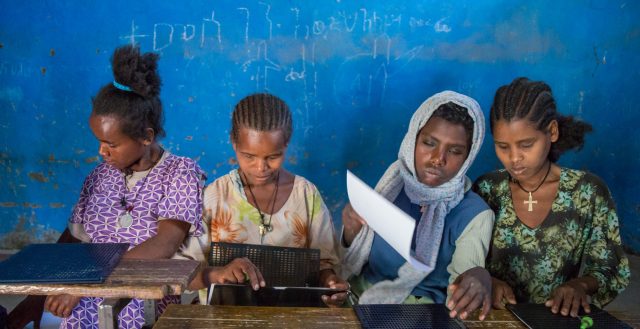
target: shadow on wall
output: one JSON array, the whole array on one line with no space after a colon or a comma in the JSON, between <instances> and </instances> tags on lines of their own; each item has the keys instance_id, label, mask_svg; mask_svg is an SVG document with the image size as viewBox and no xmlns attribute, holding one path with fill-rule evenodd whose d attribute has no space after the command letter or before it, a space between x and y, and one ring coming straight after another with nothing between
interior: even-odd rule
<instances>
[{"instance_id":1,"label":"shadow on wall","mask_svg":"<svg viewBox=\"0 0 640 329\"><path fill-rule=\"evenodd\" d=\"M53 243L57 241L61 233L56 230L48 228L41 224L38 224L34 216L27 218L24 216L20 216L16 225L12 231L4 235L0 236L0 249L21 249L25 246L34 243Z\"/></svg>"}]
</instances>

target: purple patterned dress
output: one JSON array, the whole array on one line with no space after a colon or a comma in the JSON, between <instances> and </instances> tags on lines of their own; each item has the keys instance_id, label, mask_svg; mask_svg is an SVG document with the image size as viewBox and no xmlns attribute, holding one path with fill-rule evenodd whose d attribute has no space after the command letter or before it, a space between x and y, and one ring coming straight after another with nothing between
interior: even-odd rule
<instances>
[{"instance_id":1,"label":"purple patterned dress","mask_svg":"<svg viewBox=\"0 0 640 329\"><path fill-rule=\"evenodd\" d=\"M131 248L156 235L159 217L183 221L191 224L190 236L200 236L203 232L201 220L204 173L193 160L169 154L162 161L152 168L146 177L137 182L131 190L127 190L123 173L105 162L98 165L85 180L78 203L74 207L70 222L81 224L93 243L123 242L129 243ZM62 321L60 328L98 328L98 305L102 302L102 298L84 297L73 310L71 315ZM119 328L141 328L144 324L144 306L142 300L134 299L119 313ZM179 296L168 296L158 303L158 314L162 313L169 303L179 303ZM121 227L118 220L125 211L129 209L133 221L129 227ZM121 201L123 197L127 200L128 205L124 206Z\"/></svg>"}]
</instances>

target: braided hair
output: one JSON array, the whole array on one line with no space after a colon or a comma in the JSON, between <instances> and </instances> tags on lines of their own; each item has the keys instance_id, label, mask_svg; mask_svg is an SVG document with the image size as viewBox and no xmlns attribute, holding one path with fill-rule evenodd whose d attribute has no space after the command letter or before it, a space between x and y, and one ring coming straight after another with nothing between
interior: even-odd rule
<instances>
[{"instance_id":1,"label":"braided hair","mask_svg":"<svg viewBox=\"0 0 640 329\"><path fill-rule=\"evenodd\" d=\"M166 136L163 127L163 116L162 105L159 97L161 81L157 71L157 63L159 56L154 53L141 54L138 46L127 45L117 48L114 52L112 58L112 66L114 81L103 86L93 100L93 115L108 116L114 116L119 119L122 132L133 139L147 138L147 128L153 128L156 138Z\"/></svg>"},{"instance_id":2,"label":"braided hair","mask_svg":"<svg viewBox=\"0 0 640 329\"><path fill-rule=\"evenodd\" d=\"M508 122L525 119L534 124L537 130L544 132L553 120L558 121L559 139L552 144L548 156L549 161L556 162L565 151L572 149L580 150L583 146L585 141L585 134L592 131L592 126L584 121L578 120L571 116L564 116L558 113L550 86L541 81L532 81L523 77L514 79L509 85L504 85L497 90L490 112L490 126L493 133L494 124L499 120L504 120Z\"/></svg>"},{"instance_id":3,"label":"braided hair","mask_svg":"<svg viewBox=\"0 0 640 329\"><path fill-rule=\"evenodd\" d=\"M266 93L257 93L248 96L239 101L235 107L232 116L232 120L231 139L234 143L238 141L239 131L241 127L249 128L258 131L266 131L281 130L284 135L285 143L288 144L292 134L293 125L291 113L286 103L281 99L276 96Z\"/></svg>"},{"instance_id":4,"label":"braided hair","mask_svg":"<svg viewBox=\"0 0 640 329\"><path fill-rule=\"evenodd\" d=\"M459 124L463 126L467 137L468 149L472 148L471 147L474 127L474 122L468 112L468 109L453 102L449 102L439 106L436 110L432 115L432 117L438 117L443 119L451 123L455 124Z\"/></svg>"}]
</instances>

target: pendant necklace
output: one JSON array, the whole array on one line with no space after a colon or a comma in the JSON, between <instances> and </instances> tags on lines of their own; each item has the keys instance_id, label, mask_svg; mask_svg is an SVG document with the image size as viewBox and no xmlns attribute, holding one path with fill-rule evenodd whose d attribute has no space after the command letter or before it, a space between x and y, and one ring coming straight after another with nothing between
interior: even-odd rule
<instances>
[{"instance_id":1,"label":"pendant necklace","mask_svg":"<svg viewBox=\"0 0 640 329\"><path fill-rule=\"evenodd\" d=\"M546 180L550 172L551 166L551 162L549 162L549 166L547 171L541 182L539 184L535 189L530 191L525 189L520 183L518 180L514 180L519 187L521 189L529 194L528 200L524 200L523 203L528 206L528 211L531 212L533 211L533 204L537 204L538 202L537 200L533 200L532 195L532 193L536 192L543 184Z\"/></svg>"},{"instance_id":2,"label":"pendant necklace","mask_svg":"<svg viewBox=\"0 0 640 329\"><path fill-rule=\"evenodd\" d=\"M135 201L139 192L146 185L146 181L152 170L160 160L164 153L164 149L161 149L158 159L154 161L147 174L144 178L142 184L135 193L132 199L132 203L128 204L126 196L126 191L123 195L120 200L120 204L126 211L118 217L118 226L121 228L129 228L133 223L133 217L131 213L134 208L133 201ZM127 182L127 176L132 175L132 173L130 174L124 173L125 188L126 188Z\"/></svg>"},{"instance_id":3,"label":"pendant necklace","mask_svg":"<svg viewBox=\"0 0 640 329\"><path fill-rule=\"evenodd\" d=\"M242 171L241 173L247 183L248 189L256 208L258 211L260 218L259 233L261 237L261 244L263 241L263 239L267 232L271 232L273 230L273 226L271 224L272 216L274 211L275 203L277 198L279 183L279 175L280 171L278 171L276 176L275 183L275 187L274 192L272 196L273 201L271 203L271 210L269 216L269 220L267 224L265 221L265 215L260 208L257 202L257 200L253 192L250 184L249 184L245 174Z\"/></svg>"}]
</instances>

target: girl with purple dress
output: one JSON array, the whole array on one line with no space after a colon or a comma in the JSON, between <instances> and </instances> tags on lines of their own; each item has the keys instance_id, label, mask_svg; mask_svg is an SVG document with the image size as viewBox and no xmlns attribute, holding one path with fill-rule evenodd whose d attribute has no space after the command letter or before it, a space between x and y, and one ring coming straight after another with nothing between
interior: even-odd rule
<instances>
[{"instance_id":1,"label":"girl with purple dress","mask_svg":"<svg viewBox=\"0 0 640 329\"><path fill-rule=\"evenodd\" d=\"M114 80L101 88L94 100L89 125L99 144L99 153L103 160L87 177L82 188L79 199L73 210L68 226L59 242L128 243L130 247L124 258L150 259L171 258L187 238L202 236L203 228L201 222L204 173L193 160L171 154L158 143L158 138L164 136L162 107L159 95L161 82L157 72L158 55L152 53L140 54L138 47L125 46L115 50L112 60ZM55 315L64 318L60 328L98 328L98 307L103 298L89 297L77 297L64 294L48 296L44 304L45 309ZM144 306L142 300L134 299L119 313L119 328L141 328L144 324ZM169 296L158 303L157 314L161 313L169 303L179 302L179 296Z\"/></svg>"}]
</instances>

